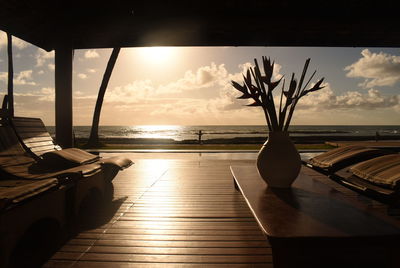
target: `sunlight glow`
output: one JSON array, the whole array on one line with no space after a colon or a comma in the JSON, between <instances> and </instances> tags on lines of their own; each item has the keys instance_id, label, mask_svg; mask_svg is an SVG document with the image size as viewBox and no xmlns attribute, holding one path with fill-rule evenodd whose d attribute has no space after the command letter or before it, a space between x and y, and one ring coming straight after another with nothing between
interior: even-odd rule
<instances>
[{"instance_id":1,"label":"sunlight glow","mask_svg":"<svg viewBox=\"0 0 400 268\"><path fill-rule=\"evenodd\" d=\"M174 53L174 48L172 47L146 47L142 48L140 53L145 60L150 63L155 64L162 64L166 62L172 58Z\"/></svg>"}]
</instances>

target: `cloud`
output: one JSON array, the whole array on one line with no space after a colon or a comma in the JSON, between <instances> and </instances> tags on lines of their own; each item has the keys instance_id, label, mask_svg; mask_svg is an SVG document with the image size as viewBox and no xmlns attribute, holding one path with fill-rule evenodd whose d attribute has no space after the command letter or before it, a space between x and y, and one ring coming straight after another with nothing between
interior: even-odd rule
<instances>
[{"instance_id":1,"label":"cloud","mask_svg":"<svg viewBox=\"0 0 400 268\"><path fill-rule=\"evenodd\" d=\"M26 71L21 71L16 77L14 80L14 83L17 85L36 85L36 83L29 80L32 80L32 75L33 71L31 70L24 70Z\"/></svg>"},{"instance_id":2,"label":"cloud","mask_svg":"<svg viewBox=\"0 0 400 268\"><path fill-rule=\"evenodd\" d=\"M31 81L32 79L32 75L33 71L31 70L30 70L21 71L21 72L17 74L14 74L14 80L13 78L14 85L35 85L37 84L33 81ZM0 81L2 81L6 83L8 80L8 73L6 72L0 72Z\"/></svg>"},{"instance_id":3,"label":"cloud","mask_svg":"<svg viewBox=\"0 0 400 268\"><path fill-rule=\"evenodd\" d=\"M14 95L18 97L28 97L32 98L30 102L31 103L36 103L36 105L38 101L50 102L54 102L55 96L55 89L51 87L45 87L38 90L37 90L26 92L14 92Z\"/></svg>"},{"instance_id":4,"label":"cloud","mask_svg":"<svg viewBox=\"0 0 400 268\"><path fill-rule=\"evenodd\" d=\"M171 98L171 96L181 96L201 92L207 93L211 98L206 101L223 110L230 110L243 108L243 102L235 100L240 94L233 89L231 85L231 80L242 81L243 75L252 64L247 62L238 66L240 71L236 73L229 73L224 64L218 64L212 63L209 65L203 66L194 71L189 70L184 73L183 77L167 84L154 85L151 80L138 80L123 86L116 87L107 91L105 101L111 103L117 103L120 105L143 102L153 98ZM282 67L276 63L274 73L274 79L278 79L282 76L279 72Z\"/></svg>"},{"instance_id":5,"label":"cloud","mask_svg":"<svg viewBox=\"0 0 400 268\"><path fill-rule=\"evenodd\" d=\"M90 73L96 73L96 69L87 69L87 72Z\"/></svg>"},{"instance_id":6,"label":"cloud","mask_svg":"<svg viewBox=\"0 0 400 268\"><path fill-rule=\"evenodd\" d=\"M54 59L54 51L48 52L42 49L38 48L36 53L34 57L35 57L36 61L36 67L40 67L44 65L48 60L53 59Z\"/></svg>"},{"instance_id":7,"label":"cloud","mask_svg":"<svg viewBox=\"0 0 400 268\"><path fill-rule=\"evenodd\" d=\"M105 102L114 103L122 103L126 104L131 103L135 103L146 100L146 99L151 97L157 95L156 88L150 80L138 80L123 86L118 86L110 90L107 90L105 98Z\"/></svg>"},{"instance_id":8,"label":"cloud","mask_svg":"<svg viewBox=\"0 0 400 268\"><path fill-rule=\"evenodd\" d=\"M375 89L369 89L367 93L361 93L357 91L348 91L340 95L336 95L327 82L325 88L317 92L309 94L300 100L297 109L329 110L345 109L350 110L354 109L363 110L370 110L382 108L394 108L400 105L400 95L384 95L379 91Z\"/></svg>"},{"instance_id":9,"label":"cloud","mask_svg":"<svg viewBox=\"0 0 400 268\"><path fill-rule=\"evenodd\" d=\"M87 50L84 55L85 58L89 59L101 57L100 56L95 50Z\"/></svg>"},{"instance_id":10,"label":"cloud","mask_svg":"<svg viewBox=\"0 0 400 268\"><path fill-rule=\"evenodd\" d=\"M86 79L88 76L87 75L83 73L79 73L77 76L81 79Z\"/></svg>"},{"instance_id":11,"label":"cloud","mask_svg":"<svg viewBox=\"0 0 400 268\"><path fill-rule=\"evenodd\" d=\"M14 36L12 37L12 41L13 47L14 47L21 50L25 48L30 44ZM7 35L4 31L0 31L0 47L7 46Z\"/></svg>"},{"instance_id":12,"label":"cloud","mask_svg":"<svg viewBox=\"0 0 400 268\"><path fill-rule=\"evenodd\" d=\"M400 79L400 56L396 56L381 52L379 53L371 53L368 49L364 49L361 53L362 57L356 62L344 68L347 72L346 76L353 78L365 78L364 82L363 82L358 85L364 88L369 88L379 86L392 86L397 83Z\"/></svg>"},{"instance_id":13,"label":"cloud","mask_svg":"<svg viewBox=\"0 0 400 268\"><path fill-rule=\"evenodd\" d=\"M190 90L196 90L200 89L214 86L218 84L222 84L226 82L228 78L228 73L226 69L224 64L217 65L214 63L212 63L208 66L204 66L199 68L194 72L190 70L185 72L183 78L179 79L175 82L170 83L165 85L161 85L158 89L158 92L163 93L170 93L174 92L177 93Z\"/></svg>"},{"instance_id":14,"label":"cloud","mask_svg":"<svg viewBox=\"0 0 400 268\"><path fill-rule=\"evenodd\" d=\"M156 85L150 80L138 80L123 86L114 87L106 92L104 107L104 114L108 112L113 113L117 112L141 114L146 113L145 119L135 117L135 124L146 124L146 120L151 120L152 123L175 124L194 124L192 119L195 115L196 120L196 124L206 124L210 122L216 122L222 124L236 124L238 119L251 124L265 124L263 115L261 109L252 109L244 106L243 101L235 99L240 95L231 85L231 80L241 81L243 77L243 73L252 65L249 63L239 65L239 72L235 73L229 73L224 64L220 64L210 63L209 65L200 67L196 70L190 70L184 73L182 77L171 83ZM280 77L279 71L281 67L276 64L275 77ZM114 121L109 121L108 124L118 124Z\"/></svg>"},{"instance_id":15,"label":"cloud","mask_svg":"<svg viewBox=\"0 0 400 268\"><path fill-rule=\"evenodd\" d=\"M55 70L55 64L48 64L48 69L51 70Z\"/></svg>"},{"instance_id":16,"label":"cloud","mask_svg":"<svg viewBox=\"0 0 400 268\"><path fill-rule=\"evenodd\" d=\"M39 90L41 91L37 93L38 99L39 101L54 102L55 98L55 89L51 87L46 87Z\"/></svg>"},{"instance_id":17,"label":"cloud","mask_svg":"<svg viewBox=\"0 0 400 268\"><path fill-rule=\"evenodd\" d=\"M138 80L123 86L118 86L107 91L106 100L109 102L115 102L127 104L128 103L136 103L156 97L160 98L187 92L192 92L196 90L204 90L216 87L225 86L230 80L231 76L228 72L223 64L217 66L214 62L209 65L198 68L195 72L190 70L184 73L183 77L173 82L159 85L154 85L151 80Z\"/></svg>"}]
</instances>

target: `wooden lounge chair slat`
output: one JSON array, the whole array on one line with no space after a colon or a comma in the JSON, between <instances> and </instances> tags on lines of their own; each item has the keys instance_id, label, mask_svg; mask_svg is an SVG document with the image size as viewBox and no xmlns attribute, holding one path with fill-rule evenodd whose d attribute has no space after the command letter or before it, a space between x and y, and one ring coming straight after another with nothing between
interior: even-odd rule
<instances>
[{"instance_id":1,"label":"wooden lounge chair slat","mask_svg":"<svg viewBox=\"0 0 400 268\"><path fill-rule=\"evenodd\" d=\"M347 147L342 147L325 152L312 158L307 161L307 163L310 167L331 173L342 168L353 164L362 161L366 160L383 155L389 154L393 154L394 152L387 150L357 146L345 146Z\"/></svg>"},{"instance_id":2,"label":"wooden lounge chair slat","mask_svg":"<svg viewBox=\"0 0 400 268\"><path fill-rule=\"evenodd\" d=\"M46 127L42 126L35 126L27 127L29 126L25 126L21 127L15 127L17 128L19 132L24 133L46 133L47 129L45 132L44 129Z\"/></svg>"},{"instance_id":3,"label":"wooden lounge chair slat","mask_svg":"<svg viewBox=\"0 0 400 268\"><path fill-rule=\"evenodd\" d=\"M58 180L54 178L51 178L38 181L23 181L21 184L21 181L9 181L10 183L14 182L15 186L11 188L11 184L5 187L3 182L0 186L0 210L9 203L14 203L12 204L18 203L31 197L44 192L58 185ZM15 183L18 182L18 184Z\"/></svg>"},{"instance_id":4,"label":"wooden lounge chair slat","mask_svg":"<svg viewBox=\"0 0 400 268\"><path fill-rule=\"evenodd\" d=\"M53 148L56 146L50 141L40 141L38 142L25 142L26 145L30 147L44 147L51 146Z\"/></svg>"},{"instance_id":5,"label":"wooden lounge chair slat","mask_svg":"<svg viewBox=\"0 0 400 268\"><path fill-rule=\"evenodd\" d=\"M37 126L39 127L43 126L42 122L39 120L26 120L28 121L22 120L14 120L14 122L15 126L20 128L21 127L33 127Z\"/></svg>"},{"instance_id":6,"label":"wooden lounge chair slat","mask_svg":"<svg viewBox=\"0 0 400 268\"><path fill-rule=\"evenodd\" d=\"M53 141L52 137L47 133L45 132L43 132L39 135L37 135L37 134L33 136L31 133L19 133L21 138L25 138L23 139L29 141L32 139L33 140L39 139L37 140L49 140Z\"/></svg>"},{"instance_id":7,"label":"wooden lounge chair slat","mask_svg":"<svg viewBox=\"0 0 400 268\"><path fill-rule=\"evenodd\" d=\"M55 150L55 146L53 145L47 145L45 146L37 146L31 147L31 150L36 153L36 152L49 151L53 151Z\"/></svg>"}]
</instances>

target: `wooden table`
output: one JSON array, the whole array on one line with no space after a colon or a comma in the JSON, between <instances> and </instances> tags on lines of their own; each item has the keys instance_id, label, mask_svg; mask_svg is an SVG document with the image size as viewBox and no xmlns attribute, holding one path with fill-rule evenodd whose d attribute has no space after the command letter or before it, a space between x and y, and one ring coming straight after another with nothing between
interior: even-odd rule
<instances>
[{"instance_id":1,"label":"wooden table","mask_svg":"<svg viewBox=\"0 0 400 268\"><path fill-rule=\"evenodd\" d=\"M398 222L390 217L372 212L365 204L347 198L343 194L329 186L313 179L302 171L290 189L284 189L268 188L266 183L260 177L255 166L232 166L231 168L236 189L240 190L259 225L271 244L275 267L400 267L400 263L397 256L400 256L400 227Z\"/></svg>"}]
</instances>

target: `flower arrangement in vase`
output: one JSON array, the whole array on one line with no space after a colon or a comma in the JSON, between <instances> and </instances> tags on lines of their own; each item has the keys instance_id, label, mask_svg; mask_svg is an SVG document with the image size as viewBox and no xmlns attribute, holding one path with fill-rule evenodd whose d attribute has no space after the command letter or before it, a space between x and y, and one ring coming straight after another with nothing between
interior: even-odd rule
<instances>
[{"instance_id":1,"label":"flower arrangement in vase","mask_svg":"<svg viewBox=\"0 0 400 268\"><path fill-rule=\"evenodd\" d=\"M269 187L284 188L289 188L298 175L301 167L301 163L299 153L290 139L288 131L296 106L301 98L312 92L322 89L323 78L317 81L313 86L309 87L311 81L317 72L315 70L306 82L305 78L310 61L310 59L306 60L299 82L293 73L289 82L288 90L285 90L285 79L282 77L272 82L275 63L266 57L262 57L262 61L264 73L262 73L256 58L254 61L256 66L249 68L243 78L243 85L232 80L232 86L243 94L237 99L252 99L253 103L247 105L255 107L260 106L263 110L267 123L269 131L268 139L259 152L257 159L257 168L260 175L266 182ZM282 83L278 110L275 105L274 90Z\"/></svg>"}]
</instances>

